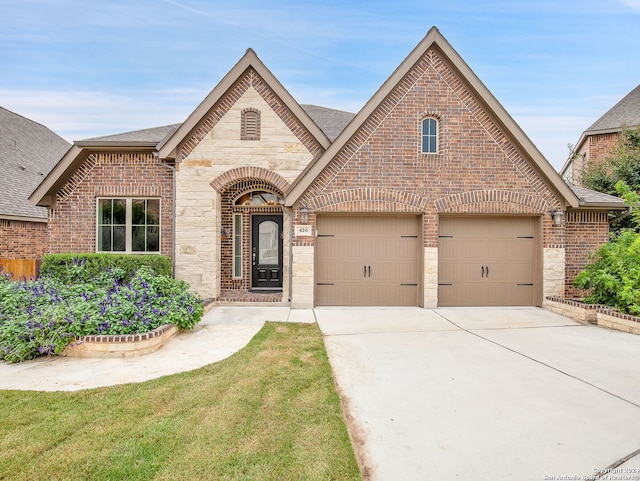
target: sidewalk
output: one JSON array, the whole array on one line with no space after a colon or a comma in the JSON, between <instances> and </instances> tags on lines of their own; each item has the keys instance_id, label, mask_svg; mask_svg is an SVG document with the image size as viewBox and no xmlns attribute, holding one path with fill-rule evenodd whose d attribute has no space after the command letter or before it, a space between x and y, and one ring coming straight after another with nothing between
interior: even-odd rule
<instances>
[{"instance_id":1,"label":"sidewalk","mask_svg":"<svg viewBox=\"0 0 640 481\"><path fill-rule=\"evenodd\" d=\"M265 321L288 322L316 322L312 310L291 310L287 307L265 306L219 306L211 309L193 330L179 333L157 352L134 358L92 359L68 358L55 356L42 358L15 364L0 363L0 390L12 389L46 391L70 391L135 382L141 382L167 375L195 369L225 359L245 346L262 327Z\"/></svg>"}]
</instances>

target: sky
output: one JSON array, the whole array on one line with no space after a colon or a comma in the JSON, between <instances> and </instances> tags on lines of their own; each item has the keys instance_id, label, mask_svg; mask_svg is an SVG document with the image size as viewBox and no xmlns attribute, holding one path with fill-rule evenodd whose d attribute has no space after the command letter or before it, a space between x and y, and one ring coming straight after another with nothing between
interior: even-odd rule
<instances>
[{"instance_id":1,"label":"sky","mask_svg":"<svg viewBox=\"0 0 640 481\"><path fill-rule=\"evenodd\" d=\"M584 130L640 83L640 0L377 0L316 0L224 1L211 0L0 0L0 106L47 126L69 141L182 122L251 47L298 102L357 112L434 25L438 29L556 169L560 169L569 155L568 144L575 144Z\"/></svg>"}]
</instances>

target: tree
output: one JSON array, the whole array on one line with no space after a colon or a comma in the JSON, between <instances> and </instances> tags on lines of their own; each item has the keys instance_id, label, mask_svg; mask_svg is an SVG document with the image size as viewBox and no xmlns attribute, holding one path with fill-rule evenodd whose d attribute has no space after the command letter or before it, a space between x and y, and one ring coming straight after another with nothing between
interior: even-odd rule
<instances>
[{"instance_id":1,"label":"tree","mask_svg":"<svg viewBox=\"0 0 640 481\"><path fill-rule=\"evenodd\" d=\"M581 182L584 187L611 195L620 195L615 186L621 181L628 186L631 191L640 192L640 126L633 129L624 129L609 155L600 161L592 161L587 164L581 174ZM612 223L612 231L617 234L624 228L634 228L638 229L638 225L632 222L630 218L624 217Z\"/></svg>"},{"instance_id":2,"label":"tree","mask_svg":"<svg viewBox=\"0 0 640 481\"><path fill-rule=\"evenodd\" d=\"M610 242L601 246L575 280L575 285L582 289L587 289L591 291L589 295L584 298L585 302L612 306L625 313L640 315L640 234L629 228L625 228ZM640 195L620 180L615 186L616 191L630 207L631 211L627 219L636 231L640 226Z\"/></svg>"}]
</instances>

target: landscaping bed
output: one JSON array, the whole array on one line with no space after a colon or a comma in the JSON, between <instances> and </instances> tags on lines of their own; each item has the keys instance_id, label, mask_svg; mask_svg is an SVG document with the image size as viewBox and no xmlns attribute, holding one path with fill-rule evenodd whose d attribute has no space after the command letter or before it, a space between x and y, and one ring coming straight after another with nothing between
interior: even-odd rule
<instances>
[{"instance_id":1,"label":"landscaping bed","mask_svg":"<svg viewBox=\"0 0 640 481\"><path fill-rule=\"evenodd\" d=\"M0 275L0 361L17 362L43 355L60 354L71 344L86 336L116 336L139 335L153 331L167 324L173 324L178 329L191 329L202 318L203 306L198 296L190 291L187 283L157 273L148 265L136 266L134 271L128 272L119 267L106 268L103 262L92 267L92 263L76 260L65 268L58 268L55 274L43 274L39 280L10 281L6 276ZM149 341L140 337L139 341Z\"/></svg>"}]
</instances>

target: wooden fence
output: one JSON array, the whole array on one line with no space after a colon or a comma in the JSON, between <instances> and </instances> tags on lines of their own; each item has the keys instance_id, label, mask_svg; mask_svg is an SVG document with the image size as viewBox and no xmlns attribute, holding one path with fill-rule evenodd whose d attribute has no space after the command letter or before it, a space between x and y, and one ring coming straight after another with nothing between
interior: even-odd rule
<instances>
[{"instance_id":1,"label":"wooden fence","mask_svg":"<svg viewBox=\"0 0 640 481\"><path fill-rule=\"evenodd\" d=\"M38 278L41 261L40 259L18 260L20 259L0 259L0 272L11 275L12 280L18 280L34 278Z\"/></svg>"}]
</instances>

